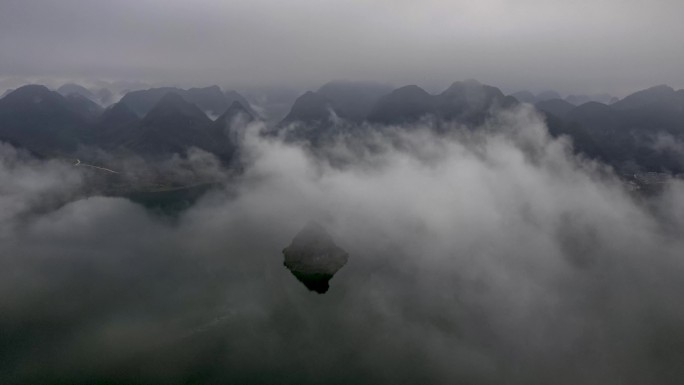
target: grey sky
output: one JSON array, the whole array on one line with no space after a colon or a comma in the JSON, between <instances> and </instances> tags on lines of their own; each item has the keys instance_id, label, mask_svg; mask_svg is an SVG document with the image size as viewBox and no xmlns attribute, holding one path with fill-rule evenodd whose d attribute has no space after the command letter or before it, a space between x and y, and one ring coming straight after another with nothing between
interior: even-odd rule
<instances>
[{"instance_id":1,"label":"grey sky","mask_svg":"<svg viewBox=\"0 0 684 385\"><path fill-rule=\"evenodd\" d=\"M372 80L403 84L412 83L434 87L470 77L508 90L553 88L565 93L609 91L618 94L661 83L684 87L683 1L673 0L640 1L632 0L585 0L567 1L545 0L412 1L404 0L233 0L229 1L127 0L109 1L81 0L0 0L0 78L28 78L140 80L184 85L227 84L280 84L313 87L332 79Z\"/></svg>"}]
</instances>

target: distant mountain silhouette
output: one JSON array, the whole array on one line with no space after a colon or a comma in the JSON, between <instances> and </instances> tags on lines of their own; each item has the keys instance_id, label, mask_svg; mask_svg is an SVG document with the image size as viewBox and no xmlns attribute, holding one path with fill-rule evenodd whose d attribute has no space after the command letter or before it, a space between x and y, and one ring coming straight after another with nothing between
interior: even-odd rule
<instances>
[{"instance_id":1,"label":"distant mountain silhouette","mask_svg":"<svg viewBox=\"0 0 684 385\"><path fill-rule=\"evenodd\" d=\"M27 85L17 89L0 100L0 139L16 146L24 148L36 154L47 156L53 156L75 151L80 144L87 143L90 139L87 125L83 117L76 111L72 103L58 93L40 85Z\"/></svg>"},{"instance_id":2,"label":"distant mountain silhouette","mask_svg":"<svg viewBox=\"0 0 684 385\"><path fill-rule=\"evenodd\" d=\"M455 82L443 92L436 97L438 113L440 118L449 121L457 120L459 123L481 125L494 107L510 108L519 102L514 98L505 96L498 88L482 84L474 80L469 80L464 82Z\"/></svg>"},{"instance_id":3,"label":"distant mountain silhouette","mask_svg":"<svg viewBox=\"0 0 684 385\"><path fill-rule=\"evenodd\" d=\"M209 86L211 87L199 88L191 88L184 92L179 93L183 98L189 102L194 104L204 111L214 114L222 114L231 104L218 86Z\"/></svg>"},{"instance_id":4,"label":"distant mountain silhouette","mask_svg":"<svg viewBox=\"0 0 684 385\"><path fill-rule=\"evenodd\" d=\"M309 124L318 124L330 122L331 114L335 113L332 107L332 101L320 93L308 91L297 99L293 105L289 113L283 120L282 124L287 124L297 122L303 122Z\"/></svg>"},{"instance_id":5,"label":"distant mountain silhouette","mask_svg":"<svg viewBox=\"0 0 684 385\"><path fill-rule=\"evenodd\" d=\"M238 153L245 124L259 118L237 92L223 93L218 87L194 88L186 91L170 87L131 92L122 101L103 111L99 105L86 97L76 84L60 87L67 97L39 85L28 85L11 92L0 100L0 139L41 156L67 156L76 152L82 146L98 146L111 151L131 151L146 157L161 158L184 152L194 146L214 153L228 163ZM370 83L336 82L328 83L315 92L306 92L295 101L285 119L271 131L287 140L304 142L313 149L319 147L342 134L352 136L361 130L380 129L382 125L395 125L415 122L428 117L437 133L453 128L452 121L476 129L499 108L508 108L520 102L514 96L506 96L497 88L471 80L463 82L455 82L440 94L432 95L415 85L401 87L381 96L387 87ZM684 141L684 91L661 85L636 92L610 105L593 101L574 106L566 100L556 98L537 102L535 106L545 116L549 131L554 136L564 135L572 138L575 151L613 166L621 173L644 171L684 173L684 159L676 147ZM208 118L204 111L224 107L215 122ZM523 100L532 93L516 93ZM199 106L187 98L195 99L204 106ZM149 111L140 119L139 114L145 109ZM663 140L674 145L662 146ZM584 100L584 95L572 100Z\"/></svg>"},{"instance_id":6,"label":"distant mountain silhouette","mask_svg":"<svg viewBox=\"0 0 684 385\"><path fill-rule=\"evenodd\" d=\"M553 99L549 100L541 101L535 104L535 107L539 110L549 114L552 114L560 118L564 118L568 113L576 107L575 105L569 102L562 99Z\"/></svg>"},{"instance_id":7,"label":"distant mountain silhouette","mask_svg":"<svg viewBox=\"0 0 684 385\"><path fill-rule=\"evenodd\" d=\"M593 132L612 133L614 128L618 122L618 116L614 108L605 104L596 102L589 102L578 106L567 112L566 119L572 122L576 122L582 124L583 126L591 128Z\"/></svg>"},{"instance_id":8,"label":"distant mountain silhouette","mask_svg":"<svg viewBox=\"0 0 684 385\"><path fill-rule=\"evenodd\" d=\"M224 92L226 103L230 109L237 101L244 109L248 111L250 115L254 118L260 119L261 118L257 112L253 109L249 101L241 94L234 90L229 90Z\"/></svg>"},{"instance_id":9,"label":"distant mountain silhouette","mask_svg":"<svg viewBox=\"0 0 684 385\"><path fill-rule=\"evenodd\" d=\"M611 94L603 93L602 94L584 95L570 95L565 98L566 101L577 106L585 103L592 102L592 101L607 104L612 104L619 100L619 99L610 95Z\"/></svg>"},{"instance_id":10,"label":"distant mountain silhouette","mask_svg":"<svg viewBox=\"0 0 684 385\"><path fill-rule=\"evenodd\" d=\"M513 93L511 96L515 97L518 101L525 103L533 104L537 103L537 98L532 92L525 90L526 91L521 91Z\"/></svg>"},{"instance_id":11,"label":"distant mountain silhouette","mask_svg":"<svg viewBox=\"0 0 684 385\"><path fill-rule=\"evenodd\" d=\"M150 88L152 89L134 91L126 93L120 102L125 104L140 117L143 117L150 112L153 107L159 103L164 96L171 93L180 94L184 92L184 91L174 87L164 87L160 88Z\"/></svg>"},{"instance_id":12,"label":"distant mountain silhouette","mask_svg":"<svg viewBox=\"0 0 684 385\"><path fill-rule=\"evenodd\" d=\"M588 102L570 110L564 115L550 111L548 106L537 106L541 110L556 116L548 120L550 131L554 134L564 134L574 138L576 150L597 158L613 166L621 172L633 172L635 168L645 171L671 172L676 173L684 172L682 156L672 149L659 149L655 144L659 136L668 135L674 140L684 141L684 90L676 91L670 87L661 85L634 93L610 105L597 102Z\"/></svg>"},{"instance_id":13,"label":"distant mountain silhouette","mask_svg":"<svg viewBox=\"0 0 684 385\"><path fill-rule=\"evenodd\" d=\"M376 105L369 115L368 120L376 123L395 124L415 122L424 117L433 117L447 121L455 121L465 124L481 124L494 108L500 107L507 108L519 103L515 98L504 95L498 88L482 84L473 80L462 82L456 82L439 95L431 95L419 87L414 85L402 87L379 99Z\"/></svg>"},{"instance_id":14,"label":"distant mountain silhouette","mask_svg":"<svg viewBox=\"0 0 684 385\"><path fill-rule=\"evenodd\" d=\"M552 100L557 99L562 99L558 92L551 90L544 91L537 94L535 94L527 90L516 92L510 95L520 102L534 104L544 101Z\"/></svg>"},{"instance_id":15,"label":"distant mountain silhouette","mask_svg":"<svg viewBox=\"0 0 684 385\"><path fill-rule=\"evenodd\" d=\"M334 120L340 119L350 123L358 123L366 119L376 102L384 95L391 91L390 87L376 83L338 81L326 83L316 92L309 91L300 96L294 103L290 111L279 125L283 126L294 123L299 123L322 126L334 124Z\"/></svg>"},{"instance_id":16,"label":"distant mountain silhouette","mask_svg":"<svg viewBox=\"0 0 684 385\"><path fill-rule=\"evenodd\" d=\"M76 93L72 93L64 97L68 105L72 110L78 114L85 120L89 122L94 122L101 115L104 110L100 105L88 98L80 94Z\"/></svg>"},{"instance_id":17,"label":"distant mountain silhouette","mask_svg":"<svg viewBox=\"0 0 684 385\"><path fill-rule=\"evenodd\" d=\"M173 93L179 95L189 102L197 105L201 110L216 115L222 114L231 105L228 99L218 86L212 86L203 88L193 88L186 90L173 87L152 88L147 90L132 91L123 96L121 101L129 106L134 112L140 116L145 116L166 94Z\"/></svg>"},{"instance_id":18,"label":"distant mountain silhouette","mask_svg":"<svg viewBox=\"0 0 684 385\"><path fill-rule=\"evenodd\" d=\"M238 102L231 104L216 121L212 122L199 107L173 92L163 95L141 120L128 103L122 101L103 111L102 107L78 93L72 92L65 97L43 86L29 85L12 92L0 101L0 140L44 156L62 156L74 153L81 145L98 146L106 150L134 152L145 157L162 158L177 153L183 154L192 146L212 152L225 159L232 157L238 145L236 133L231 131L232 126L239 118L243 124L256 119L248 109ZM190 91L191 95L201 99L197 91Z\"/></svg>"},{"instance_id":19,"label":"distant mountain silhouette","mask_svg":"<svg viewBox=\"0 0 684 385\"><path fill-rule=\"evenodd\" d=\"M397 89L379 99L369 114L367 120L374 123L391 124L397 124L414 122L426 116L437 114L437 107L433 96L421 88L415 85L409 85Z\"/></svg>"},{"instance_id":20,"label":"distant mountain silhouette","mask_svg":"<svg viewBox=\"0 0 684 385\"><path fill-rule=\"evenodd\" d=\"M540 93L536 95L536 100L537 102L555 99L562 99L562 98L558 92L552 90L548 90Z\"/></svg>"},{"instance_id":21,"label":"distant mountain silhouette","mask_svg":"<svg viewBox=\"0 0 684 385\"><path fill-rule=\"evenodd\" d=\"M95 129L97 133L97 144L104 149L113 149L115 145L124 141L127 135L132 135L132 130L136 129L140 122L140 118L124 103L116 103L105 110L101 115L98 121Z\"/></svg>"},{"instance_id":22,"label":"distant mountain silhouette","mask_svg":"<svg viewBox=\"0 0 684 385\"><path fill-rule=\"evenodd\" d=\"M234 101L228 109L209 126L208 131L210 137L214 142L214 152L222 159L228 162L232 161L240 143L240 131L246 125L258 119L243 105L239 101Z\"/></svg>"},{"instance_id":23,"label":"distant mountain silhouette","mask_svg":"<svg viewBox=\"0 0 684 385\"><path fill-rule=\"evenodd\" d=\"M329 100L334 111L341 118L349 121L358 122L362 121L367 117L375 103L383 96L391 92L392 88L384 84L365 82L336 81L327 83L316 92Z\"/></svg>"},{"instance_id":24,"label":"distant mountain silhouette","mask_svg":"<svg viewBox=\"0 0 684 385\"><path fill-rule=\"evenodd\" d=\"M95 100L96 98L92 92L86 88L80 85L73 83L67 83L58 88L57 92L64 96L67 96L71 94L77 94L82 96L91 100Z\"/></svg>"},{"instance_id":25,"label":"distant mountain silhouette","mask_svg":"<svg viewBox=\"0 0 684 385\"><path fill-rule=\"evenodd\" d=\"M342 130L342 126L346 125L339 117L333 107L333 102L323 95L317 92L307 91L296 100L287 116L279 123L275 127L270 133L275 134L282 135L285 140L290 141L302 141L307 142L315 147L319 146L333 137Z\"/></svg>"},{"instance_id":26,"label":"distant mountain silhouette","mask_svg":"<svg viewBox=\"0 0 684 385\"><path fill-rule=\"evenodd\" d=\"M111 106L105 110L102 114L100 118L100 123L109 126L113 126L126 125L139 122L140 120L134 112L130 108L127 104L119 102Z\"/></svg>"},{"instance_id":27,"label":"distant mountain silhouette","mask_svg":"<svg viewBox=\"0 0 684 385\"><path fill-rule=\"evenodd\" d=\"M123 147L143 156L157 158L167 156L174 153L183 154L192 146L213 152L216 150L216 144L211 140L208 129L212 122L197 106L183 99L183 97L174 92L170 92L165 95L159 101L134 129L129 130L125 137L120 138L119 146Z\"/></svg>"},{"instance_id":28,"label":"distant mountain silhouette","mask_svg":"<svg viewBox=\"0 0 684 385\"><path fill-rule=\"evenodd\" d=\"M679 109L684 107L684 90L676 91L672 88L666 85L659 85L632 94L613 104L612 107L619 110L646 108L668 108Z\"/></svg>"},{"instance_id":29,"label":"distant mountain silhouette","mask_svg":"<svg viewBox=\"0 0 684 385\"><path fill-rule=\"evenodd\" d=\"M257 120L257 119L250 111L245 105L238 101L234 101L228 109L220 116L213 122L216 124L229 124L236 119L242 119L248 123Z\"/></svg>"}]
</instances>

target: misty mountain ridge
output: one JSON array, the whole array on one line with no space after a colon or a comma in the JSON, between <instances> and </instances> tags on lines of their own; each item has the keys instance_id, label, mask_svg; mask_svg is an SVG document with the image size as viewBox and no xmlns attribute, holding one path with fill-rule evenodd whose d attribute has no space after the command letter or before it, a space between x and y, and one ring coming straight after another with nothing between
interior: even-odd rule
<instances>
[{"instance_id":1,"label":"misty mountain ridge","mask_svg":"<svg viewBox=\"0 0 684 385\"><path fill-rule=\"evenodd\" d=\"M238 101L234 101L224 113L211 123L208 129L210 137L219 146L214 146L213 150L220 158L229 162L236 161L235 153L239 150L241 131L247 125L259 120L251 113L250 109Z\"/></svg>"},{"instance_id":2,"label":"misty mountain ridge","mask_svg":"<svg viewBox=\"0 0 684 385\"><path fill-rule=\"evenodd\" d=\"M236 101L241 106L254 118L262 119L261 117L252 107L251 103L241 94L234 90L228 90L224 92L225 99L229 109L233 107Z\"/></svg>"},{"instance_id":3,"label":"misty mountain ridge","mask_svg":"<svg viewBox=\"0 0 684 385\"><path fill-rule=\"evenodd\" d=\"M105 110L99 118L94 128L97 133L95 134L98 138L99 145L104 149L110 150L115 148L115 144L121 142L126 135L128 131L139 125L141 119L124 103L119 102L112 105Z\"/></svg>"},{"instance_id":4,"label":"misty mountain ridge","mask_svg":"<svg viewBox=\"0 0 684 385\"><path fill-rule=\"evenodd\" d=\"M243 115L248 123L259 118L248 102L235 91L222 92L217 86L184 90L168 87L129 92L118 103L103 111L99 105L86 97L79 86L65 86L61 90L69 93L66 97L39 86L25 86L1 99L0 105L4 105L2 117L6 122L0 131L1 139L35 153L70 154L80 146L96 145L109 150L124 149L145 156L163 157L176 153L184 153L192 146L229 158L235 152L235 132L231 140L221 133L237 115ZM481 126L496 110L514 107L519 101L512 96L506 96L500 89L471 80L453 83L439 94L431 94L416 85L410 85L391 90L385 85L362 82L329 82L315 91L308 91L295 100L287 116L269 131L273 133L283 132L290 140L310 142L314 147L322 146L340 134L353 135L365 124L378 126L412 124L424 119L430 120L437 131L449 130L448 125L441 127L440 122L452 122L473 127ZM598 159L620 169L627 163L632 170L635 163L643 170L656 171L683 172L682 163L672 149L656 148L663 134L681 141L684 124L684 90L676 91L670 87L661 85L634 93L611 105L592 101L576 106L564 99L556 98L537 102L534 107L548 117L549 130L554 135L566 135L574 139L576 151ZM205 110L223 108L214 123L207 116ZM48 121L54 121L59 134L45 128ZM515 93L524 101L530 99L531 92ZM540 96L558 96L552 92L547 92ZM45 101L37 104L33 100Z\"/></svg>"},{"instance_id":5,"label":"misty mountain ridge","mask_svg":"<svg viewBox=\"0 0 684 385\"><path fill-rule=\"evenodd\" d=\"M281 124L286 124L297 122L318 124L328 121L331 117L343 119L349 122L359 123L366 119L374 104L383 96L392 91L391 87L383 84L366 82L335 81L324 84L316 91L308 91L296 99L287 116L282 120Z\"/></svg>"},{"instance_id":6,"label":"misty mountain ridge","mask_svg":"<svg viewBox=\"0 0 684 385\"><path fill-rule=\"evenodd\" d=\"M70 93L64 97L72 110L81 116L84 120L92 122L98 119L105 109L90 99L80 94L76 93Z\"/></svg>"},{"instance_id":7,"label":"misty mountain ridge","mask_svg":"<svg viewBox=\"0 0 684 385\"><path fill-rule=\"evenodd\" d=\"M234 101L223 114L213 121L195 104L188 101L182 96L173 92L164 95L160 100L140 122L131 129L130 124L124 135L118 137L117 147L131 151L144 157L151 157L159 159L167 157L173 154L186 154L190 148L195 147L216 155L225 162L230 163L237 150L239 133L234 130L240 129L239 125L245 125L257 120L251 113L248 108L238 101ZM123 111L125 115L130 119L130 113ZM118 103L127 107L124 102Z\"/></svg>"},{"instance_id":8,"label":"misty mountain ridge","mask_svg":"<svg viewBox=\"0 0 684 385\"><path fill-rule=\"evenodd\" d=\"M389 124L397 124L415 122L428 115L435 114L437 111L433 96L423 89L416 85L408 85L396 89L379 99L370 112L367 118L369 122Z\"/></svg>"},{"instance_id":9,"label":"misty mountain ridge","mask_svg":"<svg viewBox=\"0 0 684 385\"><path fill-rule=\"evenodd\" d=\"M282 124L297 122L321 124L338 117L351 122L367 121L372 123L395 124L415 122L427 116L448 120L457 119L474 121L487 110L495 106L507 107L517 103L514 99L506 96L497 88L481 84L473 80L463 82L456 82L439 95L432 95L416 85L405 86L388 92L388 86L347 83L328 83L316 92L309 91L297 99Z\"/></svg>"},{"instance_id":10,"label":"misty mountain ridge","mask_svg":"<svg viewBox=\"0 0 684 385\"><path fill-rule=\"evenodd\" d=\"M332 113L334 113L332 102L325 96L319 93L311 91L307 91L295 101L288 115L283 120L280 124L287 124L295 122L300 122L310 124L319 124L328 122Z\"/></svg>"},{"instance_id":11,"label":"misty mountain ridge","mask_svg":"<svg viewBox=\"0 0 684 385\"><path fill-rule=\"evenodd\" d=\"M675 91L673 88L666 85L659 85L640 91L636 92L612 104L613 108L622 110L646 108L669 108L680 111L684 108L684 90Z\"/></svg>"},{"instance_id":12,"label":"misty mountain ridge","mask_svg":"<svg viewBox=\"0 0 684 385\"><path fill-rule=\"evenodd\" d=\"M121 101L126 104L141 117L146 115L167 93L174 93L180 95L186 100L198 106L202 111L217 116L226 111L234 101L238 101L250 109L249 104L246 99L234 91L229 91L224 94L218 86L209 86L211 87L183 89L172 87L153 88L145 90L133 91L125 94ZM253 111L249 112L254 115Z\"/></svg>"},{"instance_id":13,"label":"misty mountain ridge","mask_svg":"<svg viewBox=\"0 0 684 385\"><path fill-rule=\"evenodd\" d=\"M89 89L81 85L74 83L66 83L55 90L64 96L67 96L71 94L78 94L104 107L110 106L114 100L114 93L107 88Z\"/></svg>"},{"instance_id":14,"label":"misty mountain ridge","mask_svg":"<svg viewBox=\"0 0 684 385\"><path fill-rule=\"evenodd\" d=\"M130 131L128 136L120 138L120 146L131 150L136 153L154 157L162 157L175 153L183 153L192 146L206 150L210 150L214 145L208 133L207 128L212 122L199 107L187 101L177 93L167 92L145 116L134 130ZM126 104L122 99L122 103Z\"/></svg>"},{"instance_id":15,"label":"misty mountain ridge","mask_svg":"<svg viewBox=\"0 0 684 385\"><path fill-rule=\"evenodd\" d=\"M528 90L511 93L511 96L515 97L518 101L535 105L542 102L561 99L576 106L593 101L605 104L612 104L620 99L607 93L589 94L573 94L569 95L564 98L556 91L550 90L545 91L535 94Z\"/></svg>"},{"instance_id":16,"label":"misty mountain ridge","mask_svg":"<svg viewBox=\"0 0 684 385\"><path fill-rule=\"evenodd\" d=\"M549 120L549 129L553 132L562 133L575 139L576 149L613 166L622 173L632 173L636 169L660 172L680 173L684 171L684 159L675 147L659 148L656 144L663 134L675 140L684 140L684 91L676 91L666 86L657 86L630 95L621 100L610 105L597 102L589 102L573 108L556 101L554 106L547 104L537 104L540 110L557 118Z\"/></svg>"},{"instance_id":17,"label":"misty mountain ridge","mask_svg":"<svg viewBox=\"0 0 684 385\"><path fill-rule=\"evenodd\" d=\"M94 100L95 96L91 91L84 87L80 85L73 83L68 83L59 87L56 91L62 95L67 96L71 94L77 94L89 99Z\"/></svg>"},{"instance_id":18,"label":"misty mountain ridge","mask_svg":"<svg viewBox=\"0 0 684 385\"><path fill-rule=\"evenodd\" d=\"M135 113L127 104L119 102L112 105L105 110L100 117L100 124L107 125L125 125L137 122L141 119Z\"/></svg>"},{"instance_id":19,"label":"misty mountain ridge","mask_svg":"<svg viewBox=\"0 0 684 385\"><path fill-rule=\"evenodd\" d=\"M0 139L38 154L71 155L81 146L95 145L111 151L127 150L144 156L163 157L176 153L183 153L193 146L225 156L233 153L232 146L225 137L212 134L218 126L227 124L238 115L243 115L248 122L255 119L251 112L239 102L235 101L224 110L217 122L212 122L201 109L177 93L167 92L141 119L124 100L105 109L78 93L70 93L66 97L43 86L23 86L0 101L0 126Z\"/></svg>"},{"instance_id":20,"label":"misty mountain ridge","mask_svg":"<svg viewBox=\"0 0 684 385\"><path fill-rule=\"evenodd\" d=\"M418 86L413 85L400 88L380 99L367 119L372 122L391 124L412 123L424 118L433 118L439 121L454 121L461 124L472 125L480 125L497 108L510 108L518 103L517 99L505 95L497 88L472 80L453 83L440 94L432 95Z\"/></svg>"},{"instance_id":21,"label":"misty mountain ridge","mask_svg":"<svg viewBox=\"0 0 684 385\"><path fill-rule=\"evenodd\" d=\"M359 122L365 119L378 99L392 91L392 87L381 83L342 81L334 81L325 84L318 89L317 93L323 96L329 100L332 108L338 117L353 122Z\"/></svg>"},{"instance_id":22,"label":"misty mountain ridge","mask_svg":"<svg viewBox=\"0 0 684 385\"><path fill-rule=\"evenodd\" d=\"M228 124L235 119L239 118L243 118L247 123L257 120L257 117L249 110L251 110L239 101L233 101L229 108L220 116L214 121L215 125L221 124L222 125Z\"/></svg>"},{"instance_id":23,"label":"misty mountain ridge","mask_svg":"<svg viewBox=\"0 0 684 385\"><path fill-rule=\"evenodd\" d=\"M47 156L54 156L75 151L80 144L88 143L87 123L82 115L78 111L80 106L76 106L60 94L41 85L27 85L17 89L0 100L0 139L18 147L24 148L35 154Z\"/></svg>"}]
</instances>

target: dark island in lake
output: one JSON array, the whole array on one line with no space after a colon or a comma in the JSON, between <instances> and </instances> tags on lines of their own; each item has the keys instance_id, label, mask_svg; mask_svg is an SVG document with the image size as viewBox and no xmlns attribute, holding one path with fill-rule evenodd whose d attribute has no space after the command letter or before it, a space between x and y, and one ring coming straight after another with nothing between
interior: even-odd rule
<instances>
[{"instance_id":1,"label":"dark island in lake","mask_svg":"<svg viewBox=\"0 0 684 385\"><path fill-rule=\"evenodd\" d=\"M293 274L299 280L310 290L323 294L329 289L329 282L337 271L347 263L348 253L336 245L327 231L319 224L315 222L309 222L294 238L291 244L283 250L284 264Z\"/></svg>"}]
</instances>

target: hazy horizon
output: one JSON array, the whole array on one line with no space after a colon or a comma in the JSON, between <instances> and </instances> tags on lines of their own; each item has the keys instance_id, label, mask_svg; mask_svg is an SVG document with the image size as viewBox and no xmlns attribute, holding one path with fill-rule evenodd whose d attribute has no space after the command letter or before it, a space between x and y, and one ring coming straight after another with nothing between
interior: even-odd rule
<instances>
[{"instance_id":1,"label":"hazy horizon","mask_svg":"<svg viewBox=\"0 0 684 385\"><path fill-rule=\"evenodd\" d=\"M200 86L214 84L236 87L273 85L310 89L336 79L390 83L394 85L416 84L433 91L454 81L472 78L501 88L506 92L555 90L564 94L610 93L619 96L662 83L678 88L684 87L684 52L676 37L684 34L684 25L679 19L684 12L683 2L663 0L641 6L635 1L614 0L569 2L529 0L512 3L501 0L471 2L431 0L417 3L406 1L257 1L136 1L98 2L71 0L57 2L5 0L0 6L0 49L4 59L0 64L0 85L15 79L79 81L90 79L141 81L154 85Z\"/></svg>"}]
</instances>

